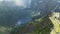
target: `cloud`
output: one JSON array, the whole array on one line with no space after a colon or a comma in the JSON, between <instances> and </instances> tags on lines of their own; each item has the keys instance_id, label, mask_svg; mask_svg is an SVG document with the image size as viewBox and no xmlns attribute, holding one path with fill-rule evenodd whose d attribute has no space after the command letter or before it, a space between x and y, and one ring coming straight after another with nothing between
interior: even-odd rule
<instances>
[{"instance_id":1,"label":"cloud","mask_svg":"<svg viewBox=\"0 0 60 34\"><path fill-rule=\"evenodd\" d=\"M15 5L17 6L21 6L26 7L25 2L26 4L25 0L14 0Z\"/></svg>"}]
</instances>

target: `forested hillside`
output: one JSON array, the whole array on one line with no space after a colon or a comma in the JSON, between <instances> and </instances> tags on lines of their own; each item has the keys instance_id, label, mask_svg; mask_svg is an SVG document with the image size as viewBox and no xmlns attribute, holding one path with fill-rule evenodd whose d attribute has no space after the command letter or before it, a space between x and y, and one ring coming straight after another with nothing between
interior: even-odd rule
<instances>
[{"instance_id":1,"label":"forested hillside","mask_svg":"<svg viewBox=\"0 0 60 34\"><path fill-rule=\"evenodd\" d=\"M47 16L42 17L41 19L39 19L41 18L33 20L28 23L24 24L23 24L20 26L16 28L12 31L12 34L50 34L51 30L51 29L53 26L52 22L50 20ZM43 21L43 19L44 19L44 20Z\"/></svg>"},{"instance_id":2,"label":"forested hillside","mask_svg":"<svg viewBox=\"0 0 60 34\"><path fill-rule=\"evenodd\" d=\"M50 34L50 33L52 30L54 25L51 19L48 18L51 16L48 16L52 13L50 12L60 12L60 0L0 0L0 34Z\"/></svg>"}]
</instances>

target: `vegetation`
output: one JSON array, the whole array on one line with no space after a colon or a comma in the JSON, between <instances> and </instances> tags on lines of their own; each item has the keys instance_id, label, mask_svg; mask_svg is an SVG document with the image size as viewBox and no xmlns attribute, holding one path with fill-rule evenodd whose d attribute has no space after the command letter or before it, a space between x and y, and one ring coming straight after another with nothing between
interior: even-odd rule
<instances>
[{"instance_id":1,"label":"vegetation","mask_svg":"<svg viewBox=\"0 0 60 34\"><path fill-rule=\"evenodd\" d=\"M51 31L52 26L53 27L52 23L47 16L42 17L40 20L40 18L38 19L33 20L35 21L30 21L30 22L22 26L20 26L16 28L15 29L12 33L13 34L27 34L25 33L30 34L49 34Z\"/></svg>"},{"instance_id":2,"label":"vegetation","mask_svg":"<svg viewBox=\"0 0 60 34\"><path fill-rule=\"evenodd\" d=\"M7 25L7 27L3 26L0 26L0 34L10 34L11 33L12 27L8 27Z\"/></svg>"},{"instance_id":3,"label":"vegetation","mask_svg":"<svg viewBox=\"0 0 60 34\"><path fill-rule=\"evenodd\" d=\"M60 26L59 26L60 24L56 22L60 22L60 20L54 19L54 18L52 18L52 16L46 16L49 15L49 14L51 11L54 11L54 10L57 11L55 10L56 8L60 7L60 5L59 4L60 2L58 3L58 1L57 0L31 0L31 5L29 6L28 3L27 4L26 6L28 5L28 7L27 8L18 7L18 6L9 6L7 4L5 5L5 4L2 4L0 5L0 34L50 34L51 33L51 34L55 34L60 32ZM22 19L22 18L30 18L31 19L30 21L27 21L27 23L24 22L24 24L22 23L22 24L19 24L19 23L21 23L20 21L18 24L17 24L17 21L19 21L20 19ZM25 21L26 19L25 20L21 20L21 21ZM54 27L54 29L52 29ZM1 2L4 3L4 2ZM21 3L22 4L23 2ZM14 5L11 3L11 4ZM55 6L58 6L58 7ZM29 2L27 1L27 2ZM57 1L57 2L56 1ZM29 8L28 8L29 7ZM21 8L22 8L22 9ZM59 11L59 10L58 10ZM28 20L28 19L27 19ZM17 24L17 25L16 24ZM18 24L19 24L19 25ZM52 30L52 31L51 31Z\"/></svg>"}]
</instances>

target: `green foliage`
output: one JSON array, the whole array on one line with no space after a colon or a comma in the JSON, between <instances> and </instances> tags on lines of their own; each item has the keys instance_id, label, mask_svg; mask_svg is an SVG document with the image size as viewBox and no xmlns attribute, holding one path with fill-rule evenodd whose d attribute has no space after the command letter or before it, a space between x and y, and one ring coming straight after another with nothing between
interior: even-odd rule
<instances>
[{"instance_id":1,"label":"green foliage","mask_svg":"<svg viewBox=\"0 0 60 34\"><path fill-rule=\"evenodd\" d=\"M8 27L0 26L0 34L10 34L10 33L12 29L12 27Z\"/></svg>"},{"instance_id":2,"label":"green foliage","mask_svg":"<svg viewBox=\"0 0 60 34\"><path fill-rule=\"evenodd\" d=\"M35 29L33 31L35 34L49 34L51 30L50 29L52 27L52 24L48 17L45 16L44 18L42 19L42 21L40 22L38 21L38 22L36 22ZM39 20L39 19L38 20ZM34 23L35 23L35 22Z\"/></svg>"},{"instance_id":3,"label":"green foliage","mask_svg":"<svg viewBox=\"0 0 60 34\"><path fill-rule=\"evenodd\" d=\"M50 30L52 26L53 26L51 22L47 16L42 17L41 19L39 19L41 18L33 20L28 23L24 25L21 25L15 29L12 33L13 34L26 34L24 33L33 34L48 34L52 31ZM34 27L31 27L32 26ZM30 28L30 29L29 30L29 28Z\"/></svg>"}]
</instances>

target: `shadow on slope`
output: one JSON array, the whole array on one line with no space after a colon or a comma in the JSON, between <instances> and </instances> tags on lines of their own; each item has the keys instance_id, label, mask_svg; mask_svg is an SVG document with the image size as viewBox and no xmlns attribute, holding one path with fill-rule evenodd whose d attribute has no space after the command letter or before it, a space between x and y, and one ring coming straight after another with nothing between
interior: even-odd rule
<instances>
[{"instance_id":1,"label":"shadow on slope","mask_svg":"<svg viewBox=\"0 0 60 34\"><path fill-rule=\"evenodd\" d=\"M52 29L53 25L49 18L47 17L49 16L44 16L44 17L30 21L29 23L23 24L19 26L16 28L14 28L11 34L49 34L51 31L51 27Z\"/></svg>"}]
</instances>

